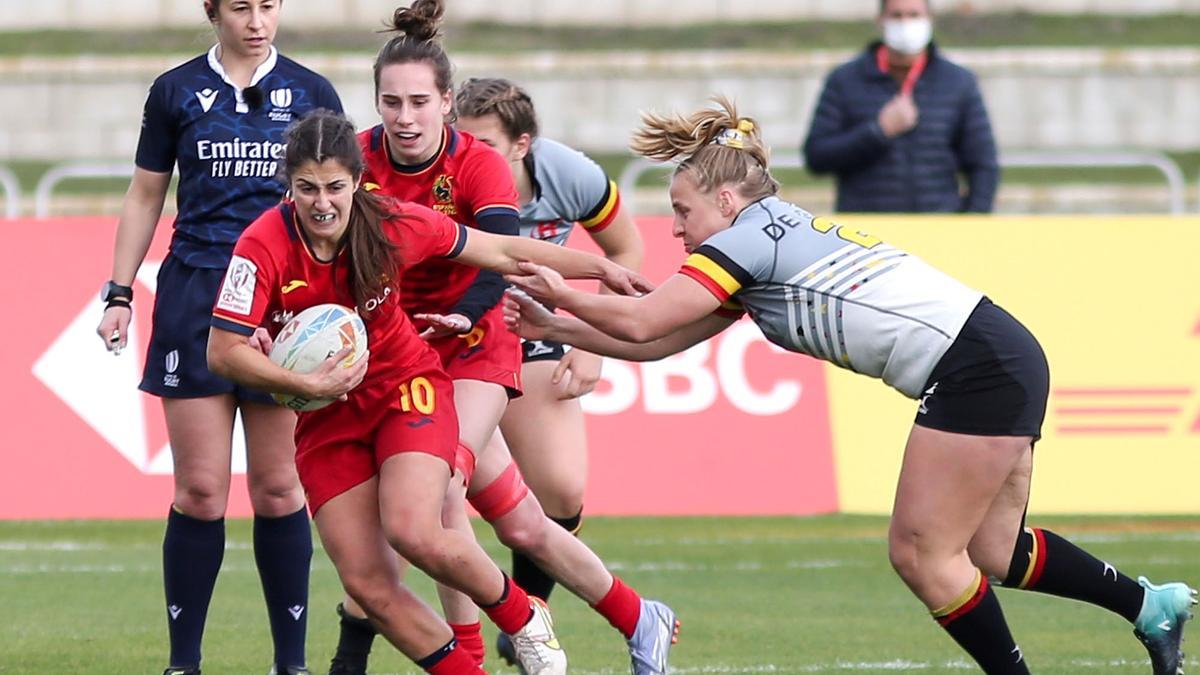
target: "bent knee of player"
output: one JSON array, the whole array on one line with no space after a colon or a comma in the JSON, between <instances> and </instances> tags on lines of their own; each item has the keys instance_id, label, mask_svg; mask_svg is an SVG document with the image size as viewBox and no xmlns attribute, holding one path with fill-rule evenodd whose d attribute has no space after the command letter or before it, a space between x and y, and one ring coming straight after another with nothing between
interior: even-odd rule
<instances>
[{"instance_id":1,"label":"bent knee of player","mask_svg":"<svg viewBox=\"0 0 1200 675\"><path fill-rule=\"evenodd\" d=\"M425 569L439 560L444 549L444 538L448 532L439 523L401 522L385 524L385 537L393 549L418 568Z\"/></svg>"},{"instance_id":2,"label":"bent knee of player","mask_svg":"<svg viewBox=\"0 0 1200 675\"><path fill-rule=\"evenodd\" d=\"M555 525L545 515L537 501L529 494L519 505L507 514L491 522L498 538L507 548L518 551L529 551L536 550L546 545L548 528Z\"/></svg>"}]
</instances>

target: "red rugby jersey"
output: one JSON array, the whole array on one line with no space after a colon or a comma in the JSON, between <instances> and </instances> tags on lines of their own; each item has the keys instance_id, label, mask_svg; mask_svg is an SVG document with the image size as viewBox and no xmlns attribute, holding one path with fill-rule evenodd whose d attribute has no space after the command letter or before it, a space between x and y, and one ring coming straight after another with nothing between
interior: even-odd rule
<instances>
[{"instance_id":1,"label":"red rugby jersey","mask_svg":"<svg viewBox=\"0 0 1200 675\"><path fill-rule=\"evenodd\" d=\"M290 201L264 213L242 233L234 249L233 256L213 309L212 326L250 336L258 325L266 327L273 336L298 312L318 304L335 303L354 308L348 254L344 248L331 262L318 261L306 241ZM407 282L407 271L414 265L433 259L454 257L462 250L466 236L463 226L418 204L396 205L397 217L383 221L383 230L399 250L401 279L393 282L381 296L368 302L369 313L364 314L371 356L364 384L379 378L400 378L415 365L439 367L439 359L425 341L420 339L406 313L399 306L394 288Z\"/></svg>"},{"instance_id":2,"label":"red rugby jersey","mask_svg":"<svg viewBox=\"0 0 1200 675\"><path fill-rule=\"evenodd\" d=\"M426 206L446 215L458 223L476 228L478 218L493 213L519 214L517 194L508 163L495 150L468 134L445 126L442 145L430 160L417 166L398 165L393 162L388 151L382 125L361 132L358 136L365 158L364 186L393 198ZM477 269L444 259L433 259L415 267L406 274L401 290L401 304L409 314L449 312L462 297L478 273Z\"/></svg>"}]
</instances>

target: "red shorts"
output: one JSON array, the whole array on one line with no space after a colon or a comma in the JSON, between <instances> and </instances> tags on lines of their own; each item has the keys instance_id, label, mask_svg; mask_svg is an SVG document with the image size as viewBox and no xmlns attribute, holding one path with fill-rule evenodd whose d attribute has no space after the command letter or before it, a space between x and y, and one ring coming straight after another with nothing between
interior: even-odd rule
<instances>
[{"instance_id":1,"label":"red shorts","mask_svg":"<svg viewBox=\"0 0 1200 675\"><path fill-rule=\"evenodd\" d=\"M326 502L377 475L381 464L391 456L407 452L419 452L442 458L451 472L455 467L459 430L454 404L452 381L441 369L433 368L424 371L416 370L399 379L389 378L354 390L348 401L336 402L321 410L299 415L296 431L296 466L311 511L314 515Z\"/></svg>"},{"instance_id":2,"label":"red shorts","mask_svg":"<svg viewBox=\"0 0 1200 675\"><path fill-rule=\"evenodd\" d=\"M503 320L502 308L498 305L483 315L470 333L443 337L429 343L440 358L443 366L452 380L477 380L499 384L505 387L511 399L521 395L520 371L523 357L519 337L507 329Z\"/></svg>"}]
</instances>

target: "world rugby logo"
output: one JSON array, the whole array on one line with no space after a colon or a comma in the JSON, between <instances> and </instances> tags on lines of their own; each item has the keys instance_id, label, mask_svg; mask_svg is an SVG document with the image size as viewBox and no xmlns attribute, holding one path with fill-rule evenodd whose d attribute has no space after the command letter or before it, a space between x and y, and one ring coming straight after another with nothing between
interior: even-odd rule
<instances>
[{"instance_id":1,"label":"world rugby logo","mask_svg":"<svg viewBox=\"0 0 1200 675\"><path fill-rule=\"evenodd\" d=\"M269 99L272 105L276 108L288 108L292 105L293 99L292 89L288 88L272 90L269 95Z\"/></svg>"}]
</instances>

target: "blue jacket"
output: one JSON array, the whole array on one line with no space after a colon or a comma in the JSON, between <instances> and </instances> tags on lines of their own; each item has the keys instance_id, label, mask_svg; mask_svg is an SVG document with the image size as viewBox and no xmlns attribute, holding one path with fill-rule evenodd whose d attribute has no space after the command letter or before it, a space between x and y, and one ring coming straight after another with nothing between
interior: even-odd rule
<instances>
[{"instance_id":1,"label":"blue jacket","mask_svg":"<svg viewBox=\"0 0 1200 675\"><path fill-rule=\"evenodd\" d=\"M878 125L878 112L901 89L894 78L878 68L875 42L854 59L836 68L828 77L803 148L807 167L815 173L835 173L837 188L836 210L845 212L991 212L999 177L997 154L989 120L973 73L941 57L935 46L930 45L928 65L916 83L913 94L919 116L916 128L889 140ZM966 174L966 196L961 195L957 173Z\"/></svg>"}]
</instances>

